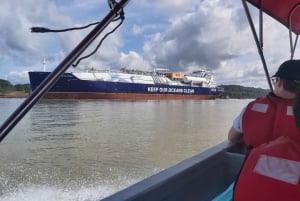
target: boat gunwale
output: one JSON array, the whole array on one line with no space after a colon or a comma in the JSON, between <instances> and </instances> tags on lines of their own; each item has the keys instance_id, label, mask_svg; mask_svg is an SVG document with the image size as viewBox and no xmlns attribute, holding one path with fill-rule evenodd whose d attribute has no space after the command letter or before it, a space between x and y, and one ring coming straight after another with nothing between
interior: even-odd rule
<instances>
[{"instance_id":1,"label":"boat gunwale","mask_svg":"<svg viewBox=\"0 0 300 201\"><path fill-rule=\"evenodd\" d=\"M201 200L203 201L211 199L223 191L235 180L245 156L246 150L245 146L241 144L235 144L228 141L225 141L209 149L168 168L153 175L103 199L103 201L115 201L119 200L128 201L136 201L138 200L149 201L153 200L158 201L185 200ZM217 167L224 172L215 174L223 176L226 178L220 178L218 186L219 187L214 186L215 180L219 178L215 178L210 181L198 177L197 175L203 175L203 172L208 172ZM225 164L225 166L220 168L218 164ZM187 194L186 190L191 191ZM225 170L228 174L224 174ZM207 166L207 169L202 167Z\"/></svg>"}]
</instances>

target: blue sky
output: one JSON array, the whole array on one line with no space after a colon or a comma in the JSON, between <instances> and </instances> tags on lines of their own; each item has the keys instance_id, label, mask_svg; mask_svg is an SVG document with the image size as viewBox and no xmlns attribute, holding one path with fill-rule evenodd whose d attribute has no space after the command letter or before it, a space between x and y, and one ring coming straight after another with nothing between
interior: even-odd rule
<instances>
[{"instance_id":1,"label":"blue sky","mask_svg":"<svg viewBox=\"0 0 300 201\"><path fill-rule=\"evenodd\" d=\"M122 67L150 70L156 67L165 68L176 71L188 72L202 68L209 68L214 72L216 84L237 84L256 87L268 88L263 69L240 1L232 0L179 0L175 1L167 0L131 0L125 8L125 20L122 26L104 42L97 54L81 63L76 69L70 67L69 71L79 70L91 67L99 69L118 69ZM55 33L39 34L30 32L30 28L34 26L42 26L55 29L61 29L84 25L101 20L109 12L106 0L12 0L1 2L0 13L0 79L8 79L12 84L23 83L29 83L27 71L43 70L43 59L45 59L47 71L53 70L64 58L82 39L86 35L88 30L62 33ZM265 17L267 23L264 25L266 30L264 42L270 74L274 73L280 63L289 58L289 51L288 30L267 17Z\"/></svg>"}]
</instances>

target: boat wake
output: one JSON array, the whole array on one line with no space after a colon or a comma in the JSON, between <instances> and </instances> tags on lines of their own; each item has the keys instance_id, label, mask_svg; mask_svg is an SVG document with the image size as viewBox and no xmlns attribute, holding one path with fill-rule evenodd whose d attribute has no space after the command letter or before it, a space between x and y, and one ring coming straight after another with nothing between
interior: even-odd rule
<instances>
[{"instance_id":1,"label":"boat wake","mask_svg":"<svg viewBox=\"0 0 300 201\"><path fill-rule=\"evenodd\" d=\"M24 201L91 201L98 200L107 196L115 192L117 187L113 186L105 186L87 187L83 187L79 189L63 189L58 187L50 186L32 186L28 187L24 187L23 189L19 189L0 196L0 200L11 201L23 200Z\"/></svg>"},{"instance_id":2,"label":"boat wake","mask_svg":"<svg viewBox=\"0 0 300 201\"><path fill-rule=\"evenodd\" d=\"M36 185L29 185L23 186L25 185L20 184L17 189L11 189L5 193L0 195L0 200L11 201L20 201L18 200L27 201L94 201L102 199L124 188L124 184L120 185L114 184L101 184L93 186L84 186L77 188L63 188L58 186ZM132 183L131 181L127 183Z\"/></svg>"}]
</instances>

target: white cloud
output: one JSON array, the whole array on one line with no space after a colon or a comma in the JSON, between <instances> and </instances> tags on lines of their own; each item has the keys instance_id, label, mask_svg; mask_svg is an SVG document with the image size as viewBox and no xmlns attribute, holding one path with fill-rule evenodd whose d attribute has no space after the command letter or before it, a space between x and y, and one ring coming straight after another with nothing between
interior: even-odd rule
<instances>
[{"instance_id":1,"label":"white cloud","mask_svg":"<svg viewBox=\"0 0 300 201\"><path fill-rule=\"evenodd\" d=\"M138 35L143 33L144 30L143 27L139 26L135 24L133 26L133 30L132 31L134 35Z\"/></svg>"},{"instance_id":2,"label":"white cloud","mask_svg":"<svg viewBox=\"0 0 300 201\"><path fill-rule=\"evenodd\" d=\"M29 83L28 72L29 71L20 71L22 72L18 71L19 72L15 71L10 71L12 72L9 72L7 79L10 80L10 81L12 84Z\"/></svg>"},{"instance_id":3,"label":"white cloud","mask_svg":"<svg viewBox=\"0 0 300 201\"><path fill-rule=\"evenodd\" d=\"M142 58L138 53L131 51L128 54L122 53L121 54L120 62L122 67L126 67L130 69L143 70L152 70L149 63Z\"/></svg>"},{"instance_id":4,"label":"white cloud","mask_svg":"<svg viewBox=\"0 0 300 201\"><path fill-rule=\"evenodd\" d=\"M141 0L140 3L152 9L158 9L165 13L166 15L173 14L180 12L184 12L189 9L196 3L196 4L198 3L193 0L175 0L177 1L171 0L154 0L150 1L146 0Z\"/></svg>"},{"instance_id":5,"label":"white cloud","mask_svg":"<svg viewBox=\"0 0 300 201\"><path fill-rule=\"evenodd\" d=\"M233 38L237 39L241 31L234 28L234 24L231 20L231 15L233 11L220 4L222 7L218 7L215 2L209 12L205 11L209 8L203 6L192 12L187 13L181 16L177 16L173 17L169 29L162 33L154 35L153 40L148 40L145 46L146 54L153 55L152 58L158 65L164 65L175 70L184 70L185 67L191 64L196 64L200 67L205 66L209 68L218 68L221 61L235 57L239 54L242 54L238 51L242 48L236 44Z\"/></svg>"}]
</instances>

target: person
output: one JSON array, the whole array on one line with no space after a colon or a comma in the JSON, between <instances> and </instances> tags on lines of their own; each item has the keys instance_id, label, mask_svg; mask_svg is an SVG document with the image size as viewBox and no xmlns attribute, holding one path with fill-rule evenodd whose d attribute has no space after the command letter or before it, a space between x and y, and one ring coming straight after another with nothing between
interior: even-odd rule
<instances>
[{"instance_id":1,"label":"person","mask_svg":"<svg viewBox=\"0 0 300 201\"><path fill-rule=\"evenodd\" d=\"M275 201L285 200L292 201L300 201L300 60L288 60L281 65L274 76L276 80L275 85L274 93L270 93L266 97L257 99L249 104L236 120L235 125L229 130L228 139L238 142L244 141L246 145L250 146L253 148L249 153L243 165L240 173L235 183L233 190L233 201L239 201L262 200L266 201L270 200ZM242 123L238 124L239 120Z\"/></svg>"},{"instance_id":2,"label":"person","mask_svg":"<svg viewBox=\"0 0 300 201\"><path fill-rule=\"evenodd\" d=\"M300 181L296 180L300 178L300 78L300 60L289 60L282 63L273 77L274 83L274 92L269 93L267 96L259 98L249 103L234 120L233 124L228 133L228 140L237 143L244 143L249 147L253 148L250 152L245 161L237 180L230 185L223 193L216 197L213 201L226 200L243 201L258 200L270 200L274 201L279 200L300 200ZM285 178L295 178L290 180Z\"/></svg>"},{"instance_id":3,"label":"person","mask_svg":"<svg viewBox=\"0 0 300 201\"><path fill-rule=\"evenodd\" d=\"M272 80L274 80L274 92L270 92L267 96L259 98L249 103L234 120L233 124L228 133L228 140L238 143L244 143L249 147L256 147L264 143L277 138L282 135L288 135L294 138L300 139L300 134L295 125L295 119L293 115L293 107L296 96L297 85L296 81L300 81L300 60L287 60L281 64L274 76L272 76Z\"/></svg>"}]
</instances>

